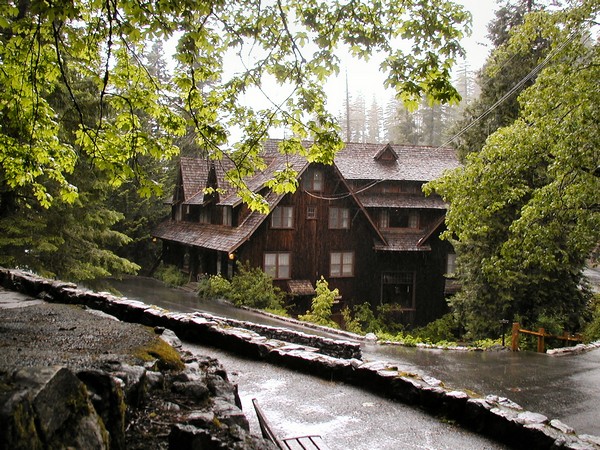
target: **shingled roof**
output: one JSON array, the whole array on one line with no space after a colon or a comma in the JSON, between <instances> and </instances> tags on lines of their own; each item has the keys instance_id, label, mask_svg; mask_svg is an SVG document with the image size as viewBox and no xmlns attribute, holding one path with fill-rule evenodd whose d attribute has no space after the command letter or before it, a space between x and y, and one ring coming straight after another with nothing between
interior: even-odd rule
<instances>
[{"instance_id":1,"label":"shingled roof","mask_svg":"<svg viewBox=\"0 0 600 450\"><path fill-rule=\"evenodd\" d=\"M349 143L336 156L334 164L342 177L347 180L430 181L440 176L444 171L458 167L459 163L454 150L446 148L420 147L414 146ZM234 251L250 237L267 216L256 212L251 212L242 223L235 227L168 220L160 224L152 233L158 238L230 253ZM220 190L218 205L237 206L242 202L236 190L225 180L225 173L235 167L229 159L212 162L205 159L181 157L181 178L183 186L184 204L203 204L205 200L203 190L207 187L211 168L214 167L217 186ZM246 181L248 188L254 192L264 190L265 182L273 177L276 172L290 165L300 176L309 165L305 158L299 155L285 155L278 151L280 140L266 140L263 155L267 167ZM398 207L411 208L445 209L447 205L438 197L424 197L415 195L393 196L376 195L367 191L354 195L361 207L376 208ZM383 233L375 227L376 232L387 242L375 242L375 249L390 251L419 251L430 250L426 242L427 231L411 234L392 232ZM269 191L265 197L272 210L284 196ZM311 143L303 141L302 146L309 147Z\"/></svg>"},{"instance_id":2,"label":"shingled roof","mask_svg":"<svg viewBox=\"0 0 600 450\"><path fill-rule=\"evenodd\" d=\"M343 150L336 155L335 164L345 179L350 180L381 180L404 181L418 181L425 182L433 180L439 177L447 170L451 170L461 166L453 149L449 148L397 145L390 144L384 145L378 144L348 143ZM377 158L388 146L398 157L394 160Z\"/></svg>"}]
</instances>

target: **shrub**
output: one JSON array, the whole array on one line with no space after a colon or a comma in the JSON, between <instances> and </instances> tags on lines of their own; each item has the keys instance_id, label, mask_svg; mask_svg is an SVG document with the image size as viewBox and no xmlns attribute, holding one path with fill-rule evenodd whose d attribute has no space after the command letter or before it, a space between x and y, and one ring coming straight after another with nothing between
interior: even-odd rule
<instances>
[{"instance_id":1,"label":"shrub","mask_svg":"<svg viewBox=\"0 0 600 450\"><path fill-rule=\"evenodd\" d=\"M334 328L340 328L332 319L332 309L335 299L339 294L339 289L329 290L327 281L321 276L321 279L316 282L316 295L312 301L311 310L307 311L305 315L299 315L299 320L310 322Z\"/></svg>"},{"instance_id":2,"label":"shrub","mask_svg":"<svg viewBox=\"0 0 600 450\"><path fill-rule=\"evenodd\" d=\"M591 319L585 327L583 332L583 336L586 342L590 342L600 340L600 294L596 294L590 304L591 315Z\"/></svg>"},{"instance_id":3,"label":"shrub","mask_svg":"<svg viewBox=\"0 0 600 450\"><path fill-rule=\"evenodd\" d=\"M278 287L274 286L271 278L259 268L251 268L249 262L243 263L238 262L238 273L232 278L229 296L230 300L237 306L246 306L254 308L261 309L278 314L283 315L287 314L283 305L284 294Z\"/></svg>"},{"instance_id":4,"label":"shrub","mask_svg":"<svg viewBox=\"0 0 600 450\"><path fill-rule=\"evenodd\" d=\"M353 332L358 334L375 333L386 329L382 321L377 318L374 313L369 302L365 302L354 306L351 310L347 307L342 310L342 316L344 320L345 328L348 331Z\"/></svg>"},{"instance_id":5,"label":"shrub","mask_svg":"<svg viewBox=\"0 0 600 450\"><path fill-rule=\"evenodd\" d=\"M177 287L185 285L188 281L189 277L180 270L177 266L171 265L163 265L161 264L155 272L155 277L160 280L167 285L171 287Z\"/></svg>"},{"instance_id":6,"label":"shrub","mask_svg":"<svg viewBox=\"0 0 600 450\"><path fill-rule=\"evenodd\" d=\"M342 316L344 325L344 329L352 333L361 334L364 332L359 321L355 316L353 317L352 313L349 307L346 306L342 311Z\"/></svg>"},{"instance_id":7,"label":"shrub","mask_svg":"<svg viewBox=\"0 0 600 450\"><path fill-rule=\"evenodd\" d=\"M422 327L414 329L411 334L427 342L441 342L439 341L453 342L458 339L457 331L459 327L459 325L455 317L452 313L448 313L440 318Z\"/></svg>"},{"instance_id":8,"label":"shrub","mask_svg":"<svg viewBox=\"0 0 600 450\"><path fill-rule=\"evenodd\" d=\"M217 275L212 275L208 277L204 277L199 283L197 292L200 297L205 298L216 298L229 297L231 290L231 283L226 279L219 274Z\"/></svg>"}]
</instances>

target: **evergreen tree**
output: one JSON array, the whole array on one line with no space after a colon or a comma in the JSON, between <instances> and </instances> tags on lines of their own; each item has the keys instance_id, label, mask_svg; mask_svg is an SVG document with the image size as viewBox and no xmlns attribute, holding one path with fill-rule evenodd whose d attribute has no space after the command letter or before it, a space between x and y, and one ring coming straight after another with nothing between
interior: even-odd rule
<instances>
[{"instance_id":1,"label":"evergreen tree","mask_svg":"<svg viewBox=\"0 0 600 450\"><path fill-rule=\"evenodd\" d=\"M531 77L531 72L543 59L548 50L550 43L547 37L542 34L537 33L529 48L523 48L520 54L510 54L501 50L510 37L513 30L517 29L522 22L526 13L536 8L532 1L525 0L511 1L507 0L496 12L495 18L488 27L489 32L488 36L496 49L482 68L478 76L478 84L481 90L479 98L468 105L462 119L457 122L450 132L452 136L460 134L454 141L460 157L464 158L468 153L480 151L488 137L501 127L511 124L519 115L518 94L535 82L535 73ZM518 85L521 80L525 81Z\"/></svg>"},{"instance_id":2,"label":"evergreen tree","mask_svg":"<svg viewBox=\"0 0 600 450\"><path fill-rule=\"evenodd\" d=\"M572 330L580 326L589 295L583 276L584 263L600 242L600 132L596 119L600 114L600 91L596 88L600 74L600 46L590 38L589 31L600 12L600 3L589 0L566 6L554 12L539 11L525 15L523 25L514 29L509 40L493 54L487 70L501 69L495 66L525 54L542 42L548 53L534 83L519 95L520 112L516 119L490 136L481 151L468 155L466 166L427 186L442 195L450 204L446 222L448 229L446 236L454 239L461 290L452 301L452 306L474 337L496 334L500 318L518 321L529 327L550 324Z\"/></svg>"}]
</instances>

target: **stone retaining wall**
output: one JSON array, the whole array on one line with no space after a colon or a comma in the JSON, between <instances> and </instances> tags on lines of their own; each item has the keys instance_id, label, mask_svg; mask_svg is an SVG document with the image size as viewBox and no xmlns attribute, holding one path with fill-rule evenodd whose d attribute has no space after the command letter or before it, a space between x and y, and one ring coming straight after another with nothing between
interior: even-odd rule
<instances>
[{"instance_id":1,"label":"stone retaining wall","mask_svg":"<svg viewBox=\"0 0 600 450\"><path fill-rule=\"evenodd\" d=\"M527 411L505 398L494 396L480 397L446 388L440 380L399 371L397 367L381 362L364 362L356 358L340 358L319 352L317 347L289 343L260 334L256 331L234 327L213 316L195 313L191 314L174 313L136 301L80 290L75 285L50 281L17 271L0 270L0 282L4 287L55 302L82 304L95 309L101 310L122 320L167 328L174 331L181 339L226 349L251 358L258 358L330 380L338 380L376 392L385 397L420 407L438 416L443 416L477 432L517 448L577 448L600 449L600 438L587 435L576 435L573 429L557 420L550 420L543 415Z\"/></svg>"}]
</instances>

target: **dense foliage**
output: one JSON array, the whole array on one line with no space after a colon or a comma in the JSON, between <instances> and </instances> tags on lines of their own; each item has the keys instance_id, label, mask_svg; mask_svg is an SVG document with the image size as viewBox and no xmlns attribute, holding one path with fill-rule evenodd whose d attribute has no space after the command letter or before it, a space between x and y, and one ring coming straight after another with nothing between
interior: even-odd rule
<instances>
[{"instance_id":1,"label":"dense foliage","mask_svg":"<svg viewBox=\"0 0 600 450\"><path fill-rule=\"evenodd\" d=\"M462 50L457 43L469 25L469 15L448 0L393 2L286 0L265 3L258 0L230 1L175 0L163 2L81 0L66 2L11 0L0 3L0 226L4 233L2 263L74 280L133 271L138 268L125 260L134 258L149 269L158 255L147 232L163 213L156 200L147 203L136 196L162 195L170 158L182 151L234 160L236 168L227 175L251 207L265 211L265 200L247 190L242 178L265 165L257 153L272 128L286 128L291 138L281 151L302 153L312 161L330 162L341 143L334 118L325 108L324 79L337 72L342 48L364 60L374 52L382 51L389 84L408 102L424 94L445 102L459 98L450 83L450 69ZM286 192L295 188L295 174L284 169L270 186ZM306 151L297 143L300 138L311 138L315 145ZM163 56L173 56L170 66ZM53 204L56 212L45 212ZM62 228L58 216L64 217Z\"/></svg>"},{"instance_id":2,"label":"dense foliage","mask_svg":"<svg viewBox=\"0 0 600 450\"><path fill-rule=\"evenodd\" d=\"M219 275L214 275L201 280L198 290L198 295L204 298L224 298L230 300L237 306L245 306L264 310L276 314L286 316L287 313L284 307L284 293L278 287L274 286L271 278L259 268L250 266L248 262L244 263L238 262L236 272L230 281Z\"/></svg>"},{"instance_id":3,"label":"dense foliage","mask_svg":"<svg viewBox=\"0 0 600 450\"><path fill-rule=\"evenodd\" d=\"M469 18L462 8L446 0L354 2L298 0L264 3L256 0L230 1L177 0L166 2L145 2L88 0L63 3L17 0L0 4L0 57L3 69L0 73L2 120L0 127L0 151L3 189L11 190L28 188L43 206L49 206L54 196L49 192L48 183L59 186L57 194L66 201L74 201L79 187L68 179L80 154L85 154L119 186L127 178L139 177L141 191L148 194L159 189L136 162L142 154L161 160L177 153L173 138L184 133L188 125L194 129L196 145L217 159L222 158L230 127L239 127L242 138L234 153L228 155L238 164L228 176L243 191L245 200L258 209L265 204L243 188L242 177L264 165L257 155L261 140L273 126L288 127L296 138L310 137L316 144L304 155L310 159L329 163L340 143L334 118L325 109L324 79L338 71L338 48L345 47L354 55L364 59L378 50L386 56L382 65L388 74L387 83L409 102L426 93L439 100L450 101L458 98L450 82L450 68L461 51L458 42ZM154 40L178 40L173 56L177 63L173 84L166 86L147 69L144 55ZM60 88L65 88L79 123L73 140L60 136L64 123L47 98ZM253 89L263 92L265 83L277 83L286 89L283 98L269 98L271 104L262 110L244 102L243 95ZM86 94L98 101L93 109L86 109L85 100L74 87L80 80L88 80L92 90ZM303 147L292 143L285 150L299 152ZM236 57L235 69L229 70L230 57ZM183 110L183 114L171 106L175 101ZM280 181L285 185L292 180L284 176ZM152 130L141 126L151 122Z\"/></svg>"},{"instance_id":4,"label":"dense foliage","mask_svg":"<svg viewBox=\"0 0 600 450\"><path fill-rule=\"evenodd\" d=\"M600 12L600 4L595 1L584 1L554 12L541 11L527 14L522 25L513 29L509 40L496 52L517 56L534 47L541 39L551 43L548 55L540 63L536 82L519 96L520 114L514 122L491 135L480 152L470 154L465 166L430 184L427 189L438 191L449 203L446 237L453 240L457 253L458 275L462 283L462 291L451 301L455 312L472 336L497 335L500 319L516 320L527 326L535 326L540 322L558 324L568 330L579 329L590 294L586 289L582 271L588 258L600 240L600 131L598 124L600 92L597 88L600 77L600 48L589 32ZM502 70L496 66L487 70Z\"/></svg>"},{"instance_id":5,"label":"dense foliage","mask_svg":"<svg viewBox=\"0 0 600 450\"><path fill-rule=\"evenodd\" d=\"M330 290L328 286L328 282L322 277L316 283L316 294L312 301L310 310L303 315L299 315L297 319L304 321L334 328L339 328L338 324L332 320L332 310L335 300L339 295L338 289Z\"/></svg>"}]
</instances>

